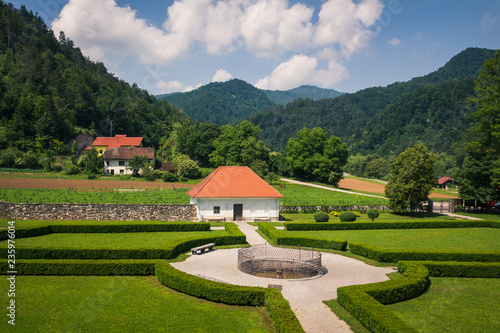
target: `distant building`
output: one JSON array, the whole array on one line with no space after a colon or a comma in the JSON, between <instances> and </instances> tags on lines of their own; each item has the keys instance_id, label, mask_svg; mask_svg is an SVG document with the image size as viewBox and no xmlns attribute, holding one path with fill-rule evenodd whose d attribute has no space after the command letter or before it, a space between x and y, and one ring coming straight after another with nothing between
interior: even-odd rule
<instances>
[{"instance_id":1,"label":"distant building","mask_svg":"<svg viewBox=\"0 0 500 333\"><path fill-rule=\"evenodd\" d=\"M174 166L172 162L162 162L160 168L157 170L162 171L176 172L179 169L175 166Z\"/></svg>"},{"instance_id":2,"label":"distant building","mask_svg":"<svg viewBox=\"0 0 500 333\"><path fill-rule=\"evenodd\" d=\"M128 137L125 135L115 135L115 137L97 137L94 141L91 146L86 148L85 150L90 150L95 147L99 155L99 156L103 155L106 150L110 148L131 147L142 147L142 143L143 137Z\"/></svg>"},{"instance_id":3,"label":"distant building","mask_svg":"<svg viewBox=\"0 0 500 333\"><path fill-rule=\"evenodd\" d=\"M457 184L459 183L452 178L448 177L442 177L438 179L437 184L438 188L442 188L446 189L450 187L451 185L455 186L459 185Z\"/></svg>"},{"instance_id":4,"label":"distant building","mask_svg":"<svg viewBox=\"0 0 500 333\"><path fill-rule=\"evenodd\" d=\"M224 221L279 221L279 198L284 196L261 178L249 168L245 166L223 166L218 168L198 184L186 193L191 197L190 202L196 205L197 217L199 221L219 220Z\"/></svg>"},{"instance_id":5,"label":"distant building","mask_svg":"<svg viewBox=\"0 0 500 333\"><path fill-rule=\"evenodd\" d=\"M131 174L132 170L128 169L128 163L134 156L138 155L142 155L147 156L148 160L154 165L155 161L155 152L151 148L147 147L111 147L106 150L103 155L104 161L104 173L113 175L118 174Z\"/></svg>"}]
</instances>

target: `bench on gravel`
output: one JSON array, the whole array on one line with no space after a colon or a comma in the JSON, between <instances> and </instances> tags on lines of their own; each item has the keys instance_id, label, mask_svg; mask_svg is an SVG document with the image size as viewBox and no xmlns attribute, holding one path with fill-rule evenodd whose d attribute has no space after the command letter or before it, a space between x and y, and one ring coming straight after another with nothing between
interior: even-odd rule
<instances>
[{"instance_id":1,"label":"bench on gravel","mask_svg":"<svg viewBox=\"0 0 500 333\"><path fill-rule=\"evenodd\" d=\"M193 255L198 254L204 253L206 250L211 251L215 245L215 243L211 243L192 248L191 251Z\"/></svg>"},{"instance_id":2,"label":"bench on gravel","mask_svg":"<svg viewBox=\"0 0 500 333\"><path fill-rule=\"evenodd\" d=\"M221 216L204 216L203 219L204 220L208 222L225 222L225 217Z\"/></svg>"},{"instance_id":3,"label":"bench on gravel","mask_svg":"<svg viewBox=\"0 0 500 333\"><path fill-rule=\"evenodd\" d=\"M253 217L254 222L271 222L271 218L269 217Z\"/></svg>"}]
</instances>

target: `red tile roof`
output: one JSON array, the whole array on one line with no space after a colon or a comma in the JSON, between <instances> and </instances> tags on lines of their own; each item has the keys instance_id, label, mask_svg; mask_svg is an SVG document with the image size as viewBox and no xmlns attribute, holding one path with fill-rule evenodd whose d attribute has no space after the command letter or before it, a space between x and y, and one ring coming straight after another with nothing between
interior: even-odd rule
<instances>
[{"instance_id":1,"label":"red tile roof","mask_svg":"<svg viewBox=\"0 0 500 333\"><path fill-rule=\"evenodd\" d=\"M175 166L174 166L172 162L162 162L161 165L161 167L157 170L162 171L176 171L179 169Z\"/></svg>"},{"instance_id":2,"label":"red tile roof","mask_svg":"<svg viewBox=\"0 0 500 333\"><path fill-rule=\"evenodd\" d=\"M129 146L133 146L137 147L140 146L143 139L142 137L126 137L126 135L115 135L115 137L97 137L94 141L92 145L93 146L108 146L108 148L116 147Z\"/></svg>"},{"instance_id":3,"label":"red tile roof","mask_svg":"<svg viewBox=\"0 0 500 333\"><path fill-rule=\"evenodd\" d=\"M114 160L128 160L132 159L135 155L146 155L149 160L153 159L155 154L153 150L149 147L114 147L106 150L103 155L103 159Z\"/></svg>"},{"instance_id":4,"label":"red tile roof","mask_svg":"<svg viewBox=\"0 0 500 333\"><path fill-rule=\"evenodd\" d=\"M438 184L441 185L445 183L449 180L452 180L453 182L453 179L449 177L442 177L438 180Z\"/></svg>"},{"instance_id":5,"label":"red tile roof","mask_svg":"<svg viewBox=\"0 0 500 333\"><path fill-rule=\"evenodd\" d=\"M284 196L280 193L261 178L249 168L245 166L221 166L214 171L197 185L187 192L189 196L197 198L222 197L226 198L239 197L246 197L261 198L265 197L272 198L279 198Z\"/></svg>"}]
</instances>

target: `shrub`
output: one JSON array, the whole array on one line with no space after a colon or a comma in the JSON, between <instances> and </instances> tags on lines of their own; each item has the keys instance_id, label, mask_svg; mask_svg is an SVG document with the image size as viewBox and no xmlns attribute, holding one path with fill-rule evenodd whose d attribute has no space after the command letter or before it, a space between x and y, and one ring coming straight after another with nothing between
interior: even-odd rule
<instances>
[{"instance_id":1,"label":"shrub","mask_svg":"<svg viewBox=\"0 0 500 333\"><path fill-rule=\"evenodd\" d=\"M375 221L373 220L379 217L379 211L376 209L371 209L369 210L368 210L367 214L369 218L373 221Z\"/></svg>"},{"instance_id":2,"label":"shrub","mask_svg":"<svg viewBox=\"0 0 500 333\"><path fill-rule=\"evenodd\" d=\"M351 212L343 212L339 214L340 221L343 222L355 222L357 217L355 213Z\"/></svg>"},{"instance_id":3,"label":"shrub","mask_svg":"<svg viewBox=\"0 0 500 333\"><path fill-rule=\"evenodd\" d=\"M179 177L174 173L170 172L166 171L168 172L163 172L162 176L162 180L165 182L175 182L179 181Z\"/></svg>"},{"instance_id":4,"label":"shrub","mask_svg":"<svg viewBox=\"0 0 500 333\"><path fill-rule=\"evenodd\" d=\"M330 211L330 215L335 216L333 217L337 217L341 214L340 213L336 211L332 211L331 213Z\"/></svg>"},{"instance_id":5,"label":"shrub","mask_svg":"<svg viewBox=\"0 0 500 333\"><path fill-rule=\"evenodd\" d=\"M314 218L316 222L328 222L329 220L329 215L327 213L323 212L318 212L314 214Z\"/></svg>"}]
</instances>

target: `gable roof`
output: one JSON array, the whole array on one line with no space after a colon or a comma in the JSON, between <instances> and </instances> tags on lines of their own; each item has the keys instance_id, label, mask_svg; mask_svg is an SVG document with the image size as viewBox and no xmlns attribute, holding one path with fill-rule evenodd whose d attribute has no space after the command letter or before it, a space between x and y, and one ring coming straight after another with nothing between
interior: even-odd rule
<instances>
[{"instance_id":1,"label":"gable roof","mask_svg":"<svg viewBox=\"0 0 500 333\"><path fill-rule=\"evenodd\" d=\"M193 198L211 198L209 197L228 198L236 197L240 198L245 197L261 198L265 197L270 198L279 198L284 196L280 193L261 178L249 168L245 166L221 166L214 171L197 185L186 193Z\"/></svg>"},{"instance_id":2,"label":"gable roof","mask_svg":"<svg viewBox=\"0 0 500 333\"><path fill-rule=\"evenodd\" d=\"M149 160L153 159L155 154L153 150L149 147L114 147L106 150L103 155L103 159L114 160L128 160L132 159L135 155L146 155Z\"/></svg>"},{"instance_id":3,"label":"gable roof","mask_svg":"<svg viewBox=\"0 0 500 333\"><path fill-rule=\"evenodd\" d=\"M445 183L449 180L453 181L453 179L449 177L441 177L438 181L437 183L440 185L444 184Z\"/></svg>"},{"instance_id":4,"label":"gable roof","mask_svg":"<svg viewBox=\"0 0 500 333\"><path fill-rule=\"evenodd\" d=\"M106 146L109 148L116 147L129 146L133 146L137 147L141 145L143 138L141 137L126 137L126 135L115 135L115 137L97 137L92 144L92 146Z\"/></svg>"},{"instance_id":5,"label":"gable roof","mask_svg":"<svg viewBox=\"0 0 500 333\"><path fill-rule=\"evenodd\" d=\"M162 162L161 165L161 167L157 170L162 171L176 171L179 169L175 166L174 166L172 162Z\"/></svg>"}]
</instances>

